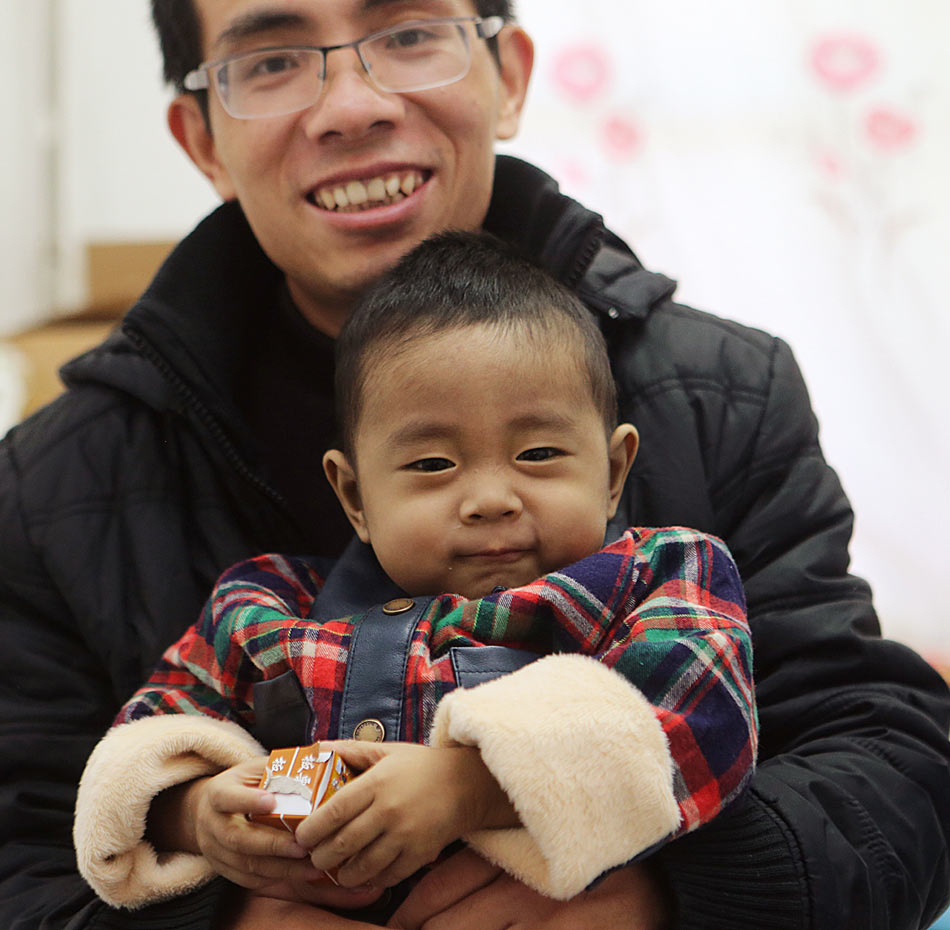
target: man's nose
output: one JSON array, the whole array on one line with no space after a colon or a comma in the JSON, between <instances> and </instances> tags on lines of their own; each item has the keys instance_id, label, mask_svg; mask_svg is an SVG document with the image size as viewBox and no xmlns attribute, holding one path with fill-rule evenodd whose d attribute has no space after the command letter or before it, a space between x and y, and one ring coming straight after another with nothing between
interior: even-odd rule
<instances>
[{"instance_id":1,"label":"man's nose","mask_svg":"<svg viewBox=\"0 0 950 930\"><path fill-rule=\"evenodd\" d=\"M404 101L399 94L385 92L377 88L363 66L355 48L341 48L330 52L327 57L325 75L320 97L304 116L306 133L313 138L328 139L337 137L342 139L359 138L378 127L397 124L404 112Z\"/></svg>"},{"instance_id":2,"label":"man's nose","mask_svg":"<svg viewBox=\"0 0 950 930\"><path fill-rule=\"evenodd\" d=\"M523 507L522 500L510 481L499 475L482 475L472 481L460 504L460 516L463 522L469 523L490 520L511 519L521 514Z\"/></svg>"}]
</instances>

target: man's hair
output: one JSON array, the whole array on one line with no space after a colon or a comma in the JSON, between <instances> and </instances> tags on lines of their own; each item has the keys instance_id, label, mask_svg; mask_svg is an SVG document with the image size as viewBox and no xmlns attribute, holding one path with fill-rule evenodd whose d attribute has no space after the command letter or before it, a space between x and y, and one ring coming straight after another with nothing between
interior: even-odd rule
<instances>
[{"instance_id":1,"label":"man's hair","mask_svg":"<svg viewBox=\"0 0 950 930\"><path fill-rule=\"evenodd\" d=\"M202 63L202 40L200 19L194 0L151 0L152 18L158 37L163 60L164 79L174 86L179 93L184 92L184 77ZM507 21L513 18L513 0L474 0L479 17L500 15ZM203 107L207 106L207 91L196 91ZM497 44L494 38L489 41L489 47L497 55Z\"/></svg>"},{"instance_id":2,"label":"man's hair","mask_svg":"<svg viewBox=\"0 0 950 930\"><path fill-rule=\"evenodd\" d=\"M354 442L367 390L371 389L372 369L381 359L392 357L415 340L456 329L485 324L531 338L557 338L563 346L572 348L583 366L592 401L601 414L606 432L610 432L617 423L617 397L605 341L592 314L571 291L529 260L514 253L511 246L485 233L452 231L435 235L417 246L360 297L340 333L335 348L335 386L337 413L344 453L354 462ZM562 372L552 371L551 378L558 378Z\"/></svg>"}]
</instances>

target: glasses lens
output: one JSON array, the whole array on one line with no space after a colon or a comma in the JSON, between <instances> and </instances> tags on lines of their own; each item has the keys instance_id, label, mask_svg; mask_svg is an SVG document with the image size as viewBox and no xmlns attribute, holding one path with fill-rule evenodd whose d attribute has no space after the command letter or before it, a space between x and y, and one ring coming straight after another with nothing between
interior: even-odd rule
<instances>
[{"instance_id":1,"label":"glasses lens","mask_svg":"<svg viewBox=\"0 0 950 930\"><path fill-rule=\"evenodd\" d=\"M426 89L458 81L467 73L470 63L470 47L466 31L460 23L429 21L415 24L396 29L361 44L360 51L367 70L380 88L387 91L402 92Z\"/></svg>"},{"instance_id":2,"label":"glasses lens","mask_svg":"<svg viewBox=\"0 0 950 930\"><path fill-rule=\"evenodd\" d=\"M221 65L215 74L217 90L226 110L233 116L243 118L281 115L299 110L311 105L319 97L323 72L323 52L312 49L281 48L259 51L236 57Z\"/></svg>"}]
</instances>

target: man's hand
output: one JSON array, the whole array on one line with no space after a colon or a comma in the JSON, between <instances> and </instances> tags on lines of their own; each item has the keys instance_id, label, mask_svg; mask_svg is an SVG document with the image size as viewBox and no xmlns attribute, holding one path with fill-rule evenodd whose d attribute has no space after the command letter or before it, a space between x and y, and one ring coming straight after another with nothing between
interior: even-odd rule
<instances>
[{"instance_id":1,"label":"man's hand","mask_svg":"<svg viewBox=\"0 0 950 930\"><path fill-rule=\"evenodd\" d=\"M435 748L409 743L366 743L345 741L321 744L323 749L334 748L349 765L366 770L323 804L299 825L295 834L298 844L311 850L311 862L317 869L339 868L337 878L342 886L352 887L370 882L380 887L390 887L435 860L449 843L478 828L516 825L518 821L508 799L482 761L477 748Z\"/></svg>"},{"instance_id":2,"label":"man's hand","mask_svg":"<svg viewBox=\"0 0 950 930\"><path fill-rule=\"evenodd\" d=\"M470 850L463 850L437 865L413 890L386 926L400 930L661 930L669 926L671 908L659 881L646 865L638 864L619 869L608 876L594 888L565 902L544 897L479 857Z\"/></svg>"},{"instance_id":3,"label":"man's hand","mask_svg":"<svg viewBox=\"0 0 950 930\"><path fill-rule=\"evenodd\" d=\"M303 903L272 898L255 894L244 894L235 911L215 924L215 930L298 930L378 930L375 926L359 921L354 921Z\"/></svg>"}]
</instances>

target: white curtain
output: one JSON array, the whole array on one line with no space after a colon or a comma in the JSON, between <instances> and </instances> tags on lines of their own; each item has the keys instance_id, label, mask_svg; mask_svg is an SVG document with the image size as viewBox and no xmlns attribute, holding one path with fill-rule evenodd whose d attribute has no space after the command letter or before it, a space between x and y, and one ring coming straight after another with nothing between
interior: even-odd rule
<instances>
[{"instance_id":1,"label":"white curtain","mask_svg":"<svg viewBox=\"0 0 950 930\"><path fill-rule=\"evenodd\" d=\"M506 149L535 161L559 178L565 191L595 209L630 242L646 265L678 279L680 300L779 334L792 343L811 389L827 457L842 479L858 513L852 564L873 585L885 632L940 660L950 658L950 608L946 594L950 548L950 428L944 383L950 360L950 318L944 281L950 253L950 66L945 47L950 30L950 5L943 0L668 0L588 0L582 5L519 0L519 19L536 40L538 56L522 134Z\"/></svg>"}]
</instances>

